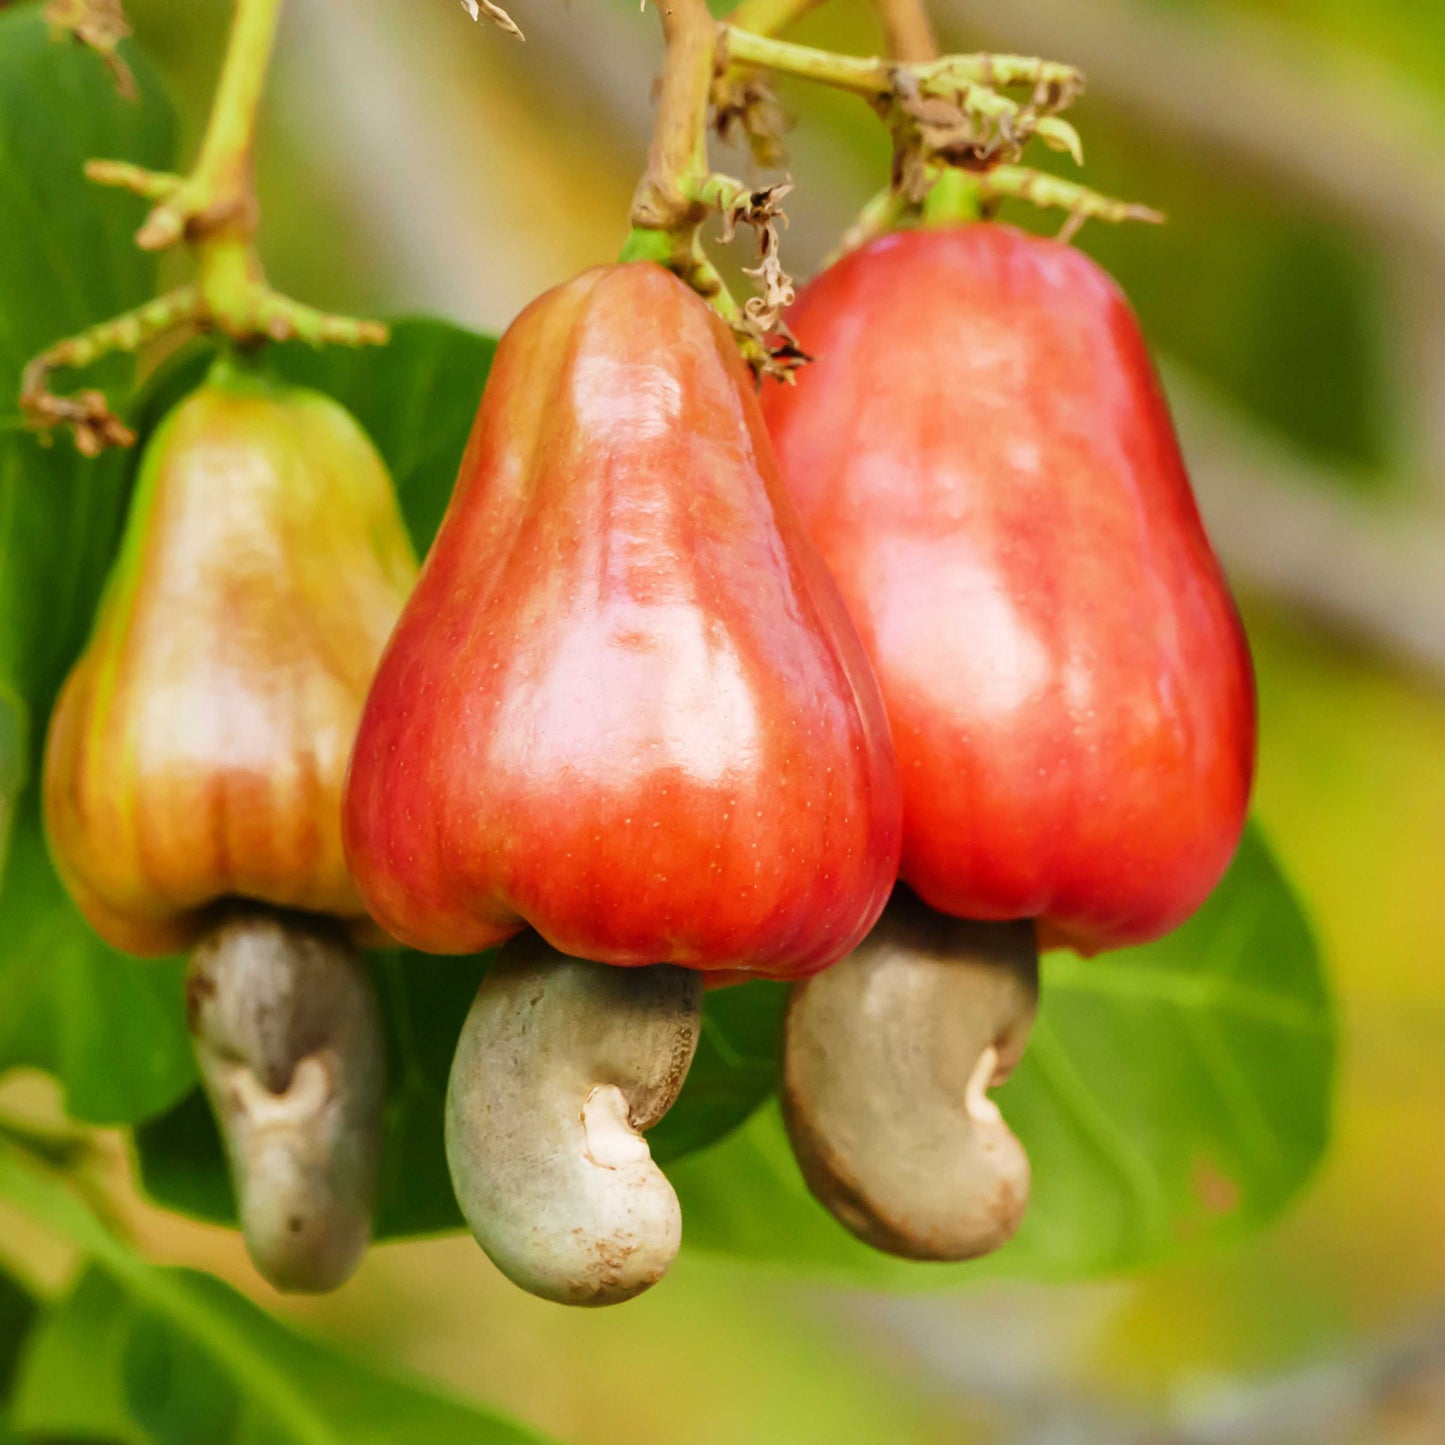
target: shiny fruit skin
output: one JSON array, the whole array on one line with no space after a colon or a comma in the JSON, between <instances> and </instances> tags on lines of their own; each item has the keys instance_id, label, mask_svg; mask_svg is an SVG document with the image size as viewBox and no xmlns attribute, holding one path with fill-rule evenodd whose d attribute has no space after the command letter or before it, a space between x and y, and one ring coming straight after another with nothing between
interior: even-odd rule
<instances>
[{"instance_id":1,"label":"shiny fruit skin","mask_svg":"<svg viewBox=\"0 0 1445 1445\"><path fill-rule=\"evenodd\" d=\"M376 919L407 944L447 954L490 947L530 924L563 953L621 966L661 963L799 977L840 958L868 932L895 879L901 823L895 765L877 687L837 592L786 503L750 380L728 331L687 287L656 265L634 263L596 268L534 301L502 338L446 517L372 687L351 764L343 828L353 873Z\"/></svg>"},{"instance_id":2,"label":"shiny fruit skin","mask_svg":"<svg viewBox=\"0 0 1445 1445\"><path fill-rule=\"evenodd\" d=\"M340 836L340 799L348 753L373 669L415 576L416 565L384 464L355 420L332 399L232 367L222 367L167 415L147 446L120 551L86 648L66 682L50 723L43 784L47 830L57 870L88 921L114 946L145 955L187 948L209 927L211 905L237 897L364 922L366 914L346 871Z\"/></svg>"},{"instance_id":3,"label":"shiny fruit skin","mask_svg":"<svg viewBox=\"0 0 1445 1445\"><path fill-rule=\"evenodd\" d=\"M841 586L877 672L889 711L905 796L902 877L937 910L976 919L1038 918L1042 942L1065 942L1086 953L1151 939L1178 925L1203 901L1229 863L1243 826L1256 752L1254 682L1244 634L1197 510L1164 399L1133 313L1112 281L1081 252L996 224L890 234L849 255L805 288L788 318L801 346L816 358L792 388L769 387L763 406L783 472L802 519Z\"/></svg>"}]
</instances>

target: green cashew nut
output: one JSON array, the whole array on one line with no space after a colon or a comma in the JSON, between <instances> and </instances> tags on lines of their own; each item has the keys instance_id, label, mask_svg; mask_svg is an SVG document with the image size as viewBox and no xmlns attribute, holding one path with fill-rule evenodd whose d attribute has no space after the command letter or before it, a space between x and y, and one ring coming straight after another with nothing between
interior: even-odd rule
<instances>
[{"instance_id":1,"label":"green cashew nut","mask_svg":"<svg viewBox=\"0 0 1445 1445\"><path fill-rule=\"evenodd\" d=\"M446 1101L446 1149L454 1187L465 1217L482 1248L508 1277L529 1292L560 1303L596 1306L628 1300L662 1278L681 1245L681 1215L676 1195L641 1137L671 1107L687 1075L700 1031L702 987L698 973L669 965L626 968L586 962L559 953L534 934L510 944L480 988L460 1036Z\"/></svg>"},{"instance_id":2,"label":"green cashew nut","mask_svg":"<svg viewBox=\"0 0 1445 1445\"><path fill-rule=\"evenodd\" d=\"M359 957L337 926L321 919L257 908L230 913L193 951L187 981L188 1016L202 1079L226 1145L246 1247L259 1272L278 1289L321 1292L337 1287L353 1273L369 1241L379 1156L385 1077L385 1040L372 985Z\"/></svg>"}]
</instances>

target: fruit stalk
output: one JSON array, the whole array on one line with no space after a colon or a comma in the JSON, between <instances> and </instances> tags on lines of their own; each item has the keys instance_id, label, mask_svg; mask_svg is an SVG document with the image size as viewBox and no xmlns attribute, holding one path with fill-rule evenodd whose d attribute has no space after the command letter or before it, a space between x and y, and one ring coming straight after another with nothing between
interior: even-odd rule
<instances>
[{"instance_id":1,"label":"fruit stalk","mask_svg":"<svg viewBox=\"0 0 1445 1445\"><path fill-rule=\"evenodd\" d=\"M659 9L667 49L656 120L647 166L634 195L631 231L622 253L623 261L652 260L668 268L696 291L732 330L746 359L758 374L784 374L795 361L789 351L771 348L766 338L775 325L779 308L792 300L791 286L776 263L776 220L781 187L757 191L732 178L711 173L707 149L708 120L719 59L719 28L702 0L678 0ZM721 211L730 227L742 221L757 228L769 295L745 306L734 297L702 245L700 227L713 210Z\"/></svg>"},{"instance_id":2,"label":"fruit stalk","mask_svg":"<svg viewBox=\"0 0 1445 1445\"><path fill-rule=\"evenodd\" d=\"M715 60L717 29L703 0L677 0L659 10L667 52L659 98L658 117L649 150L648 163L634 198L634 224L666 225L702 219L695 191L707 176L706 115Z\"/></svg>"},{"instance_id":3,"label":"fruit stalk","mask_svg":"<svg viewBox=\"0 0 1445 1445\"><path fill-rule=\"evenodd\" d=\"M274 43L282 0L236 0L235 16L215 96L193 172L151 214L136 239L143 249L159 249L178 241L188 224L199 223L198 229L217 240L226 235L248 237L254 233L257 217L253 178L254 140L257 116Z\"/></svg>"},{"instance_id":4,"label":"fruit stalk","mask_svg":"<svg viewBox=\"0 0 1445 1445\"><path fill-rule=\"evenodd\" d=\"M73 397L56 396L48 389L51 372L62 367L86 366L113 352L133 353L152 340L189 328L215 329L238 343L297 338L314 345L384 343L387 328L375 322L326 314L273 291L267 282L254 246L260 213L254 187L254 146L257 118L275 38L282 0L238 0L214 101L194 168L184 177L105 159L87 163L86 174L95 183L128 190L157 202L135 237L142 250L162 250L184 240L190 244L196 267L195 282L53 345L26 364L19 401L34 426L70 425L81 451L92 455L111 445L130 445L136 438L110 409L103 394L92 390Z\"/></svg>"},{"instance_id":5,"label":"fruit stalk","mask_svg":"<svg viewBox=\"0 0 1445 1445\"><path fill-rule=\"evenodd\" d=\"M1072 152L1077 140L1070 126L1054 117L1077 93L1083 79L1074 67L1033 57L987 54L959 54L909 64L882 57L850 56L750 32L728 25L725 29L729 59L809 81L825 84L877 101L890 99L911 81L921 95L946 98L963 90L967 104L986 117L1016 120L1025 108L997 92L994 87L1042 87L1046 95L1034 133Z\"/></svg>"}]
</instances>

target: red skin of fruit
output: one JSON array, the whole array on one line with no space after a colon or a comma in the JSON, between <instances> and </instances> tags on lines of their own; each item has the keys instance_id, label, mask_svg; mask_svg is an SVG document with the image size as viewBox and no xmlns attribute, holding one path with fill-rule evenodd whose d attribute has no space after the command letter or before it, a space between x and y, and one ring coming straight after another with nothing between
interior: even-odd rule
<instances>
[{"instance_id":1,"label":"red skin of fruit","mask_svg":"<svg viewBox=\"0 0 1445 1445\"><path fill-rule=\"evenodd\" d=\"M1152 939L1179 925L1210 893L1235 850L1245 817L1255 754L1255 691L1245 636L1197 510L1164 399L1133 313L1112 280L1079 251L995 224L891 234L852 253L804 289L788 320L801 346L816 358L792 388L770 387L763 405L780 464L803 521L840 584L883 687L904 787L903 878L937 910L976 919L1037 918L1042 943L1066 943L1086 953Z\"/></svg>"},{"instance_id":2,"label":"red skin of fruit","mask_svg":"<svg viewBox=\"0 0 1445 1445\"><path fill-rule=\"evenodd\" d=\"M530 924L563 953L619 965L662 963L799 978L836 961L866 936L894 884L902 831L897 775L879 690L837 590L788 505L749 375L727 330L686 285L655 265L636 263L597 268L534 301L502 338L444 523L374 679L352 756L342 825L350 866L373 915L405 943L441 954L483 950Z\"/></svg>"}]
</instances>

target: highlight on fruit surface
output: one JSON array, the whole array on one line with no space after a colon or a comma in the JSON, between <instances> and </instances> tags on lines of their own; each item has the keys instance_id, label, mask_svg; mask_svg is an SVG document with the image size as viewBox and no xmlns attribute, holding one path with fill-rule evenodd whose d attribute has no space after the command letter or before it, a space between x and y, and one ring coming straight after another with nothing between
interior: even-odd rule
<instances>
[{"instance_id":1,"label":"highlight on fruit surface","mask_svg":"<svg viewBox=\"0 0 1445 1445\"><path fill-rule=\"evenodd\" d=\"M701 1012L701 974L669 965L624 969L564 957L530 932L508 946L482 984L464 1025L453 1064L446 1106L446 1147L454 1188L473 1234L497 1266L520 1287L549 1300L576 1305L603 1305L628 1300L662 1278L680 1246L681 1216L675 1192L650 1155L643 1133L664 1116L682 1087L697 1044Z\"/></svg>"},{"instance_id":2,"label":"highlight on fruit surface","mask_svg":"<svg viewBox=\"0 0 1445 1445\"><path fill-rule=\"evenodd\" d=\"M882 1251L919 1260L964 1260L992 1252L1012 1237L1027 1205L1030 1177L1027 1155L986 1092L1006 1079L1023 1054L1038 1002L1038 964L1032 923L972 923L938 915L901 887L868 940L839 965L793 987L785 1020L781 1095L786 1126L803 1176L814 1194L854 1235Z\"/></svg>"},{"instance_id":3,"label":"highlight on fruit surface","mask_svg":"<svg viewBox=\"0 0 1445 1445\"><path fill-rule=\"evenodd\" d=\"M44 766L44 819L55 868L98 934L123 951L154 955L191 949L192 1024L198 1060L231 1160L245 1236L258 1268L280 1288L327 1289L348 1275L367 1239L379 1141L383 1038L369 979L346 939L375 933L346 869L340 834L340 802L348 754L371 675L415 574L415 561L384 464L357 422L331 398L219 361L204 384L170 411L146 446L122 544L88 644L64 685L50 723Z\"/></svg>"},{"instance_id":4,"label":"highlight on fruit surface","mask_svg":"<svg viewBox=\"0 0 1445 1445\"><path fill-rule=\"evenodd\" d=\"M225 1142L245 1244L256 1267L278 1289L300 1291L332 1290L351 1276L369 1241L378 1162L385 1083L384 1038L375 996L361 960L336 923L265 909L230 910L191 954L187 982L188 1017L202 1079Z\"/></svg>"}]
</instances>

